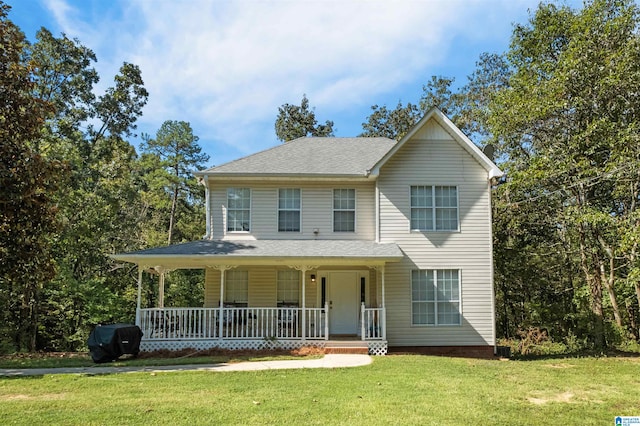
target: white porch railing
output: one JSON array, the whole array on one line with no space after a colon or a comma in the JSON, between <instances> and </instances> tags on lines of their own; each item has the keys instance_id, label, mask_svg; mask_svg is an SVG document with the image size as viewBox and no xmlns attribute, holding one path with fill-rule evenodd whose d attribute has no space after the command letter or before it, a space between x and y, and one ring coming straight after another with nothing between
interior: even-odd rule
<instances>
[{"instance_id":1,"label":"white porch railing","mask_svg":"<svg viewBox=\"0 0 640 426\"><path fill-rule=\"evenodd\" d=\"M366 308L364 303L361 304L361 332L362 340L384 340L383 314L384 308Z\"/></svg>"},{"instance_id":2,"label":"white porch railing","mask_svg":"<svg viewBox=\"0 0 640 426\"><path fill-rule=\"evenodd\" d=\"M143 340L210 339L246 340L261 339L307 340L329 340L328 306L324 308L308 308L304 309L305 321L305 330L303 330L302 321L303 310L298 307L237 307L213 308L155 308L139 309L139 325L144 334ZM367 308L362 303L360 319L360 335L363 340L384 340L384 308Z\"/></svg>"},{"instance_id":3,"label":"white porch railing","mask_svg":"<svg viewBox=\"0 0 640 426\"><path fill-rule=\"evenodd\" d=\"M304 309L305 321L305 330L302 330L302 309L295 307L261 308L230 307L221 308L156 308L140 309L139 316L139 325L143 332L145 340L206 339L259 339L324 340L328 339L328 330L326 313L328 309L318 308L308 308Z\"/></svg>"}]
</instances>

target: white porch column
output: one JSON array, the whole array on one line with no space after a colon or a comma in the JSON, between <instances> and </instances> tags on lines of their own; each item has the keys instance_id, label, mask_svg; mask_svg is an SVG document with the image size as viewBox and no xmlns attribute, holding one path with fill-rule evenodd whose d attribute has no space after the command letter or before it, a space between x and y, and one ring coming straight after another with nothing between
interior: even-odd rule
<instances>
[{"instance_id":1,"label":"white porch column","mask_svg":"<svg viewBox=\"0 0 640 426\"><path fill-rule=\"evenodd\" d=\"M224 328L224 320L223 322L224 314L224 291L225 275L225 271L234 267L235 266L223 265L216 265L211 267L220 270L221 275L220 278L220 295L219 306L218 329L218 338L222 340Z\"/></svg>"},{"instance_id":2,"label":"white porch column","mask_svg":"<svg viewBox=\"0 0 640 426\"><path fill-rule=\"evenodd\" d=\"M362 302L360 308L360 314L361 322L360 320L361 330L361 339L362 341L366 340L365 316L365 304L366 303Z\"/></svg>"},{"instance_id":3,"label":"white porch column","mask_svg":"<svg viewBox=\"0 0 640 426\"><path fill-rule=\"evenodd\" d=\"M384 265L380 268L381 274L381 290L382 296L381 300L382 304L382 338L386 341L386 314L385 291L385 269Z\"/></svg>"},{"instance_id":4,"label":"white porch column","mask_svg":"<svg viewBox=\"0 0 640 426\"><path fill-rule=\"evenodd\" d=\"M162 267L156 267L156 269L159 273L159 288L158 303L158 308L164 308L164 301L165 279L165 269Z\"/></svg>"},{"instance_id":5,"label":"white porch column","mask_svg":"<svg viewBox=\"0 0 640 426\"><path fill-rule=\"evenodd\" d=\"M301 271L302 277L302 294L301 313L302 317L301 324L302 331L301 336L302 341L306 341L307 334L306 325L306 272L313 269L317 269L317 266L312 266L304 265L306 266L294 265L289 265L290 268Z\"/></svg>"},{"instance_id":6,"label":"white porch column","mask_svg":"<svg viewBox=\"0 0 640 426\"><path fill-rule=\"evenodd\" d=\"M142 265L138 264L138 272L137 289L137 293L136 314L135 325L140 326L141 304L141 295L142 279L142 275L144 267Z\"/></svg>"},{"instance_id":7,"label":"white porch column","mask_svg":"<svg viewBox=\"0 0 640 426\"><path fill-rule=\"evenodd\" d=\"M324 308L325 314L325 325L324 323L325 329L325 340L329 340L329 306L328 302L325 302Z\"/></svg>"},{"instance_id":8,"label":"white porch column","mask_svg":"<svg viewBox=\"0 0 640 426\"><path fill-rule=\"evenodd\" d=\"M301 323L302 331L302 341L304 342L306 339L306 290L306 269L302 269L302 319Z\"/></svg>"},{"instance_id":9,"label":"white porch column","mask_svg":"<svg viewBox=\"0 0 640 426\"><path fill-rule=\"evenodd\" d=\"M218 332L218 338L222 340L224 323L223 319L224 311L223 313L224 307L224 290L225 274L226 268L220 267L221 278L220 281L220 297L219 306L220 308L218 320L219 329Z\"/></svg>"}]
</instances>

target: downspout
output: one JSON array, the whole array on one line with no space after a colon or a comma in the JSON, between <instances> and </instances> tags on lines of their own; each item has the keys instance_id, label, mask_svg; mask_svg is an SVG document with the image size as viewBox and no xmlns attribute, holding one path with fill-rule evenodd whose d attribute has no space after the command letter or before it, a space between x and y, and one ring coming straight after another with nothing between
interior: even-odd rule
<instances>
[{"instance_id":1,"label":"downspout","mask_svg":"<svg viewBox=\"0 0 640 426\"><path fill-rule=\"evenodd\" d=\"M375 230L375 239L376 243L380 243L380 192L378 184L378 182L376 179L375 194L375 225L376 229Z\"/></svg>"},{"instance_id":2,"label":"downspout","mask_svg":"<svg viewBox=\"0 0 640 426\"><path fill-rule=\"evenodd\" d=\"M494 276L494 263L493 232L492 226L493 222L492 214L493 215L491 199L491 187L493 178L489 178L488 183L488 202L489 212L488 216L489 236L489 249L490 257L489 261L490 271L489 278L490 276L491 300L491 306L492 336L491 336L494 349L494 356L497 352L496 335L496 306L495 299Z\"/></svg>"},{"instance_id":3,"label":"downspout","mask_svg":"<svg viewBox=\"0 0 640 426\"><path fill-rule=\"evenodd\" d=\"M206 230L205 239L212 239L211 218L210 197L210 193L208 179L208 175L204 175L202 180L205 187L205 201L206 223Z\"/></svg>"}]
</instances>

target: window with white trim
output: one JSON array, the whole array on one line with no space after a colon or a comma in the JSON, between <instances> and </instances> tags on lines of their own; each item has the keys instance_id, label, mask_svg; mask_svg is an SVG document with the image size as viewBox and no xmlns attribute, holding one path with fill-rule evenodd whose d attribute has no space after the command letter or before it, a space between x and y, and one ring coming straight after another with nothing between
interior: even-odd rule
<instances>
[{"instance_id":1,"label":"window with white trim","mask_svg":"<svg viewBox=\"0 0 640 426\"><path fill-rule=\"evenodd\" d=\"M458 231L458 199L456 186L411 186L411 216L410 221L411 230L430 231Z\"/></svg>"},{"instance_id":2,"label":"window with white trim","mask_svg":"<svg viewBox=\"0 0 640 426\"><path fill-rule=\"evenodd\" d=\"M278 194L278 232L300 232L301 197L301 189L289 188L279 189Z\"/></svg>"},{"instance_id":3,"label":"window with white trim","mask_svg":"<svg viewBox=\"0 0 640 426\"><path fill-rule=\"evenodd\" d=\"M412 270L411 280L412 288L412 325L452 326L461 324L460 295L460 277L459 270L453 269L437 269L433 270Z\"/></svg>"},{"instance_id":4,"label":"window with white trim","mask_svg":"<svg viewBox=\"0 0 640 426\"><path fill-rule=\"evenodd\" d=\"M225 281L224 302L234 304L248 304L248 271L238 270L228 270L225 274Z\"/></svg>"},{"instance_id":5,"label":"window with white trim","mask_svg":"<svg viewBox=\"0 0 640 426\"><path fill-rule=\"evenodd\" d=\"M355 189L333 189L333 232L355 232Z\"/></svg>"},{"instance_id":6,"label":"window with white trim","mask_svg":"<svg viewBox=\"0 0 640 426\"><path fill-rule=\"evenodd\" d=\"M249 188L227 188L227 232L246 232L250 231L251 201L251 192Z\"/></svg>"},{"instance_id":7,"label":"window with white trim","mask_svg":"<svg viewBox=\"0 0 640 426\"><path fill-rule=\"evenodd\" d=\"M299 304L300 280L300 271L294 270L281 270L277 272L277 302L284 304Z\"/></svg>"}]
</instances>

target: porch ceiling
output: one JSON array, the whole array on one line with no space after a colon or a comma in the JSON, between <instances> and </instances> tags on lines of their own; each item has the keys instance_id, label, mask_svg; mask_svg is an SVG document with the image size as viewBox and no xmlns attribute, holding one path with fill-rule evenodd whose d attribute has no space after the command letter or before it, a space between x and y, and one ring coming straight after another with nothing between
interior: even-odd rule
<instances>
[{"instance_id":1,"label":"porch ceiling","mask_svg":"<svg viewBox=\"0 0 640 426\"><path fill-rule=\"evenodd\" d=\"M388 262L399 262L404 256L397 244L381 244L370 241L354 240L202 240L193 242L113 255L112 259L148 266L163 266L169 268L200 268L204 267L248 265L294 265L327 266L354 265L381 266Z\"/></svg>"}]
</instances>

